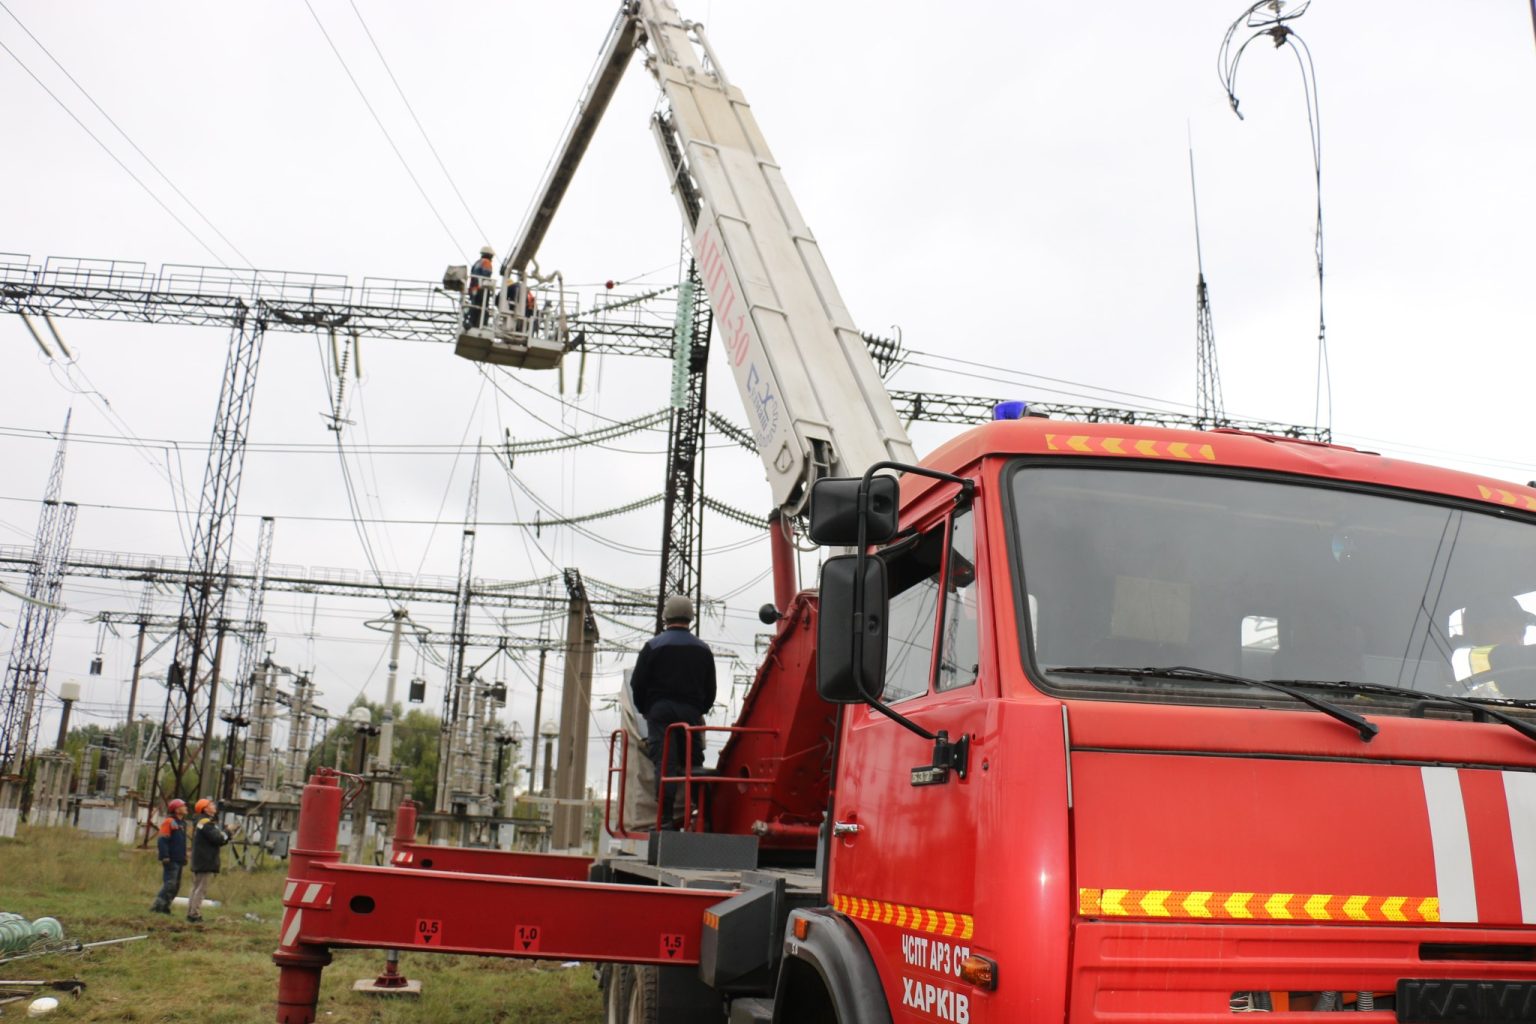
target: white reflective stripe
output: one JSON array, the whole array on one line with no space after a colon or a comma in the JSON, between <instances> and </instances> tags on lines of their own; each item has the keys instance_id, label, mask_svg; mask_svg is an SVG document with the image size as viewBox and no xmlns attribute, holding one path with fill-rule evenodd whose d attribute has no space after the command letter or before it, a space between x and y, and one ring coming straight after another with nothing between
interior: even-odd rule
<instances>
[{"instance_id":1,"label":"white reflective stripe","mask_svg":"<svg viewBox=\"0 0 1536 1024\"><path fill-rule=\"evenodd\" d=\"M308 904L313 903L323 888L321 883L311 883L306 890L301 902Z\"/></svg>"},{"instance_id":2,"label":"white reflective stripe","mask_svg":"<svg viewBox=\"0 0 1536 1024\"><path fill-rule=\"evenodd\" d=\"M1536 775L1529 772L1507 772L1502 772L1520 891L1522 921L1527 924L1536 923Z\"/></svg>"},{"instance_id":3,"label":"white reflective stripe","mask_svg":"<svg viewBox=\"0 0 1536 1024\"><path fill-rule=\"evenodd\" d=\"M283 900L286 901L291 899L297 887L298 882L290 880L286 884Z\"/></svg>"},{"instance_id":4,"label":"white reflective stripe","mask_svg":"<svg viewBox=\"0 0 1536 1024\"><path fill-rule=\"evenodd\" d=\"M1422 767L1421 774L1427 805L1434 858L1440 922L1476 922L1478 917L1469 835L1458 769L1443 767Z\"/></svg>"},{"instance_id":5,"label":"white reflective stripe","mask_svg":"<svg viewBox=\"0 0 1536 1024\"><path fill-rule=\"evenodd\" d=\"M294 945L299 932L302 919L302 910L295 910L291 923L284 934L281 944L286 947L290 947Z\"/></svg>"}]
</instances>

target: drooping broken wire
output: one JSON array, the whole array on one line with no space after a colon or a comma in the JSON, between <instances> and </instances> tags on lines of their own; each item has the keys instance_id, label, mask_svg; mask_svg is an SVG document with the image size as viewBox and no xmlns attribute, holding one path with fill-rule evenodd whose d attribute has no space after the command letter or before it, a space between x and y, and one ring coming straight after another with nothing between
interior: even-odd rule
<instances>
[{"instance_id":1,"label":"drooping broken wire","mask_svg":"<svg viewBox=\"0 0 1536 1024\"><path fill-rule=\"evenodd\" d=\"M1324 239L1321 194L1321 128L1319 98L1314 63L1310 49L1290 24L1310 8L1310 0L1287 10L1285 0L1260 0L1251 5L1228 28L1218 53L1218 74L1234 114L1243 119L1236 93L1236 79L1242 57L1249 45L1261 37L1271 39L1275 48L1288 47L1297 61L1302 82L1314 171L1315 201L1314 250L1318 295L1318 322L1314 425L1331 427L1332 398L1330 366L1327 347L1324 293ZM1244 27L1253 31L1233 50L1235 39Z\"/></svg>"}]
</instances>

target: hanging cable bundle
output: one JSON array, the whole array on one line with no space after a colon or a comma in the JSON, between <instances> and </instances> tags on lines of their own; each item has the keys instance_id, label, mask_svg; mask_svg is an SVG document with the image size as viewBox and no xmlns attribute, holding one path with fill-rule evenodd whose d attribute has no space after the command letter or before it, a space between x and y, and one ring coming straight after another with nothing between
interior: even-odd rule
<instances>
[{"instance_id":1,"label":"hanging cable bundle","mask_svg":"<svg viewBox=\"0 0 1536 1024\"><path fill-rule=\"evenodd\" d=\"M1308 10L1311 0L1306 0L1287 12L1285 0L1260 0L1251 5L1228 28L1218 53L1218 74L1234 114L1243 119L1236 93L1236 79L1241 60L1249 45L1259 38L1270 39L1275 48L1288 47L1296 58L1302 81L1313 161L1316 202L1315 206L1314 249L1318 294L1317 368L1313 426L1331 427L1331 376L1327 349L1324 307L1324 241L1321 196L1321 138L1319 101L1314 64L1310 50L1291 24ZM1235 37L1245 28L1252 31L1234 50Z\"/></svg>"}]
</instances>

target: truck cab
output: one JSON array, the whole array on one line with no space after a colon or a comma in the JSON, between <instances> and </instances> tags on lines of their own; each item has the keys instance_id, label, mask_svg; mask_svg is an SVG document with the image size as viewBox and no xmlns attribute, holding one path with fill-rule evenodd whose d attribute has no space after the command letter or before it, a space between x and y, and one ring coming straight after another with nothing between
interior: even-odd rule
<instances>
[{"instance_id":1,"label":"truck cab","mask_svg":"<svg viewBox=\"0 0 1536 1024\"><path fill-rule=\"evenodd\" d=\"M1233 432L1198 433L1029 419L981 426L933 453L923 467L975 482L969 499L956 482L904 475L899 532L873 554L884 563L885 593L864 614L884 622L879 699L842 706L828 852L828 901L866 945L894 1020L1217 1021L1239 1012L1373 1012L1383 1021L1532 1020L1536 1001L1536 732L1526 700L1536 697L1536 671L1519 633L1476 675L1456 670L1459 655L1485 638L1466 635L1470 609L1492 599L1515 605L1536 590L1536 491L1335 446ZM965 765L933 781L930 742L888 713L967 745ZM823 615L838 603L823 577ZM822 622L822 658L837 642Z\"/></svg>"}]
</instances>

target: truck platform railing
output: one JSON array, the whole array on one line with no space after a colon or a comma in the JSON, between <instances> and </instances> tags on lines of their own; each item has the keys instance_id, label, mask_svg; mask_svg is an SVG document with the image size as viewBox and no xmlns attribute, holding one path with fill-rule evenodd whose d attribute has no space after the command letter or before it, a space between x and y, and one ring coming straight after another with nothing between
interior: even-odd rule
<instances>
[{"instance_id":1,"label":"truck platform railing","mask_svg":"<svg viewBox=\"0 0 1536 1024\"><path fill-rule=\"evenodd\" d=\"M560 877L580 858L463 850L397 841L395 852L432 856L433 867L426 867L419 855L407 867L342 864L337 844L343 795L336 773L323 769L305 786L284 894L279 946L272 956L279 969L278 1023L313 1024L323 968L331 962L331 948L376 948L522 958L620 963L697 965L707 910L738 894L735 890L601 883ZM557 877L442 870L440 864L475 862L481 866L553 871ZM455 862L464 852L485 856Z\"/></svg>"},{"instance_id":2,"label":"truck platform railing","mask_svg":"<svg viewBox=\"0 0 1536 1024\"><path fill-rule=\"evenodd\" d=\"M777 781L775 774L752 777L731 777L718 775L693 763L695 745L705 733L778 735L778 730L762 727L691 725L680 722L669 726L663 739L661 765L666 765L675 733L682 733L684 748L683 775L660 775L657 781L659 794L666 784L682 784L684 796L683 818L685 831L707 832L706 799L699 799L699 813L695 815L695 796L704 794L694 786L727 783L747 786L770 787ZM628 804L630 736L622 727L610 734L604 825L607 834L617 839L643 839L649 832L630 829L624 811ZM650 830L659 830L668 825L667 810L658 798L657 814ZM614 821L614 776L618 778L618 822Z\"/></svg>"}]
</instances>

